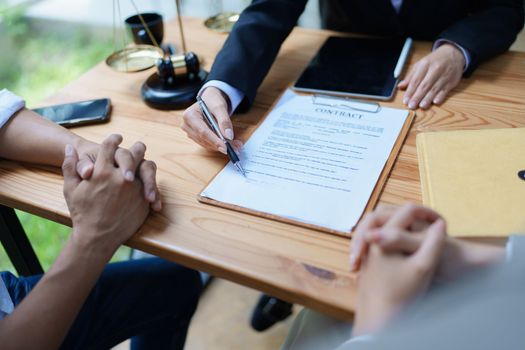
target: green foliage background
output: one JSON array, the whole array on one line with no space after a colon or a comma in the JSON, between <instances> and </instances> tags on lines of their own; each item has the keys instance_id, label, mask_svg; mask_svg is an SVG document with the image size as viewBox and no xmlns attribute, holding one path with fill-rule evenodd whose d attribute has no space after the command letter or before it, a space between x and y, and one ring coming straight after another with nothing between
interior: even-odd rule
<instances>
[{"instance_id":1,"label":"green foliage background","mask_svg":"<svg viewBox=\"0 0 525 350\"><path fill-rule=\"evenodd\" d=\"M7 88L25 99L29 107L53 93L104 59L113 50L112 31L108 28L106 39L102 39L99 32L97 36L90 28L68 24L62 27L53 25L50 30L42 29L42 23L36 29L32 21L24 16L25 10L23 6L8 9L5 0L0 0L0 89ZM45 270L49 268L69 236L70 228L17 210L18 216ZM0 244L0 271L8 270L15 272L4 250ZM117 252L113 260L127 259L130 249L123 247Z\"/></svg>"}]
</instances>

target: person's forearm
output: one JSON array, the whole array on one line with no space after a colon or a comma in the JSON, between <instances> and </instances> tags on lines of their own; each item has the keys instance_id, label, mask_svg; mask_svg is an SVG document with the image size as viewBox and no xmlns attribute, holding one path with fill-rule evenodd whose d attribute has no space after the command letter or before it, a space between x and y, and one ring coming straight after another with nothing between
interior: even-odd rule
<instances>
[{"instance_id":1,"label":"person's forearm","mask_svg":"<svg viewBox=\"0 0 525 350\"><path fill-rule=\"evenodd\" d=\"M75 319L78 313L106 264L109 260L114 249L106 249L102 250L88 243L82 241L82 232L74 231L69 241L51 268L44 276L34 289L10 315L0 321L0 339L2 339L2 349L55 349L59 347ZM27 336L29 331L32 336Z\"/></svg>"},{"instance_id":2,"label":"person's forearm","mask_svg":"<svg viewBox=\"0 0 525 350\"><path fill-rule=\"evenodd\" d=\"M215 58L208 80L217 80L225 82L239 90L245 95L248 106L253 103L257 90L271 67L280 49L281 45L295 26L306 5L307 0L288 0L284 1L260 0L251 3L241 14L234 28L228 37L223 47ZM257 45L252 44L257 41Z\"/></svg>"},{"instance_id":3,"label":"person's forearm","mask_svg":"<svg viewBox=\"0 0 525 350\"><path fill-rule=\"evenodd\" d=\"M83 138L27 109L22 109L15 115L10 120L4 127L0 129L0 158L4 158L8 159L40 164L59 166L62 164L65 145L70 144L79 149L83 143L89 143Z\"/></svg>"},{"instance_id":4,"label":"person's forearm","mask_svg":"<svg viewBox=\"0 0 525 350\"><path fill-rule=\"evenodd\" d=\"M473 2L474 6L479 7L470 15L456 22L440 34L439 38L445 39L453 42L467 50L471 54L472 60L465 74L469 76L477 66L488 59L507 50L515 40L517 35L523 27L524 19L523 1L519 0L492 0L481 2Z\"/></svg>"}]
</instances>

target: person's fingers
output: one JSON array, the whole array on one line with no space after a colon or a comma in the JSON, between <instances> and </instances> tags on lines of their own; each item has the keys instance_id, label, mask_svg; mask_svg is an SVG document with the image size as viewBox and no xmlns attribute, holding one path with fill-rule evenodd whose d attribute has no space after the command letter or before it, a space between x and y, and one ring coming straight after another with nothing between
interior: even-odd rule
<instances>
[{"instance_id":1,"label":"person's fingers","mask_svg":"<svg viewBox=\"0 0 525 350\"><path fill-rule=\"evenodd\" d=\"M448 95L449 91L450 90L446 87L445 87L440 91L439 91L435 98L434 97L433 103L437 105L441 105L445 100Z\"/></svg>"},{"instance_id":2,"label":"person's fingers","mask_svg":"<svg viewBox=\"0 0 525 350\"><path fill-rule=\"evenodd\" d=\"M95 169L102 168L110 165L114 166L115 162L115 154L119 146L122 141L122 136L117 134L112 134L103 141L100 147L95 164Z\"/></svg>"},{"instance_id":3,"label":"person's fingers","mask_svg":"<svg viewBox=\"0 0 525 350\"><path fill-rule=\"evenodd\" d=\"M161 209L160 204L160 197L159 192L156 181L156 177L157 167L155 163L149 160L145 160L141 162L138 170L140 178L143 183L144 196L149 203L151 204L153 209L157 211Z\"/></svg>"},{"instance_id":4,"label":"person's fingers","mask_svg":"<svg viewBox=\"0 0 525 350\"><path fill-rule=\"evenodd\" d=\"M407 228L408 231L413 232L418 232L426 230L431 224L433 223L425 220L417 219Z\"/></svg>"},{"instance_id":5,"label":"person's fingers","mask_svg":"<svg viewBox=\"0 0 525 350\"><path fill-rule=\"evenodd\" d=\"M383 227L383 228L367 231L366 241L375 244L382 248L383 251L388 252L398 252L407 254L411 254L418 250L421 244L423 238L423 234L414 234L402 229L394 227Z\"/></svg>"},{"instance_id":6,"label":"person's fingers","mask_svg":"<svg viewBox=\"0 0 525 350\"><path fill-rule=\"evenodd\" d=\"M453 89L460 83L461 79L461 75L460 75L455 78L453 77L446 82L436 96L433 101L433 103L438 105L443 103L450 92Z\"/></svg>"},{"instance_id":7,"label":"person's fingers","mask_svg":"<svg viewBox=\"0 0 525 350\"><path fill-rule=\"evenodd\" d=\"M81 179L76 170L78 159L78 155L76 151L72 145L68 144L65 147L64 156L64 160L62 166L62 170L64 178L64 186L63 190L66 197L73 192L78 185L80 183Z\"/></svg>"},{"instance_id":8,"label":"person's fingers","mask_svg":"<svg viewBox=\"0 0 525 350\"><path fill-rule=\"evenodd\" d=\"M400 89L405 90L408 86L412 76L414 69L411 69L408 73L404 79L399 82L398 87Z\"/></svg>"},{"instance_id":9,"label":"person's fingers","mask_svg":"<svg viewBox=\"0 0 525 350\"><path fill-rule=\"evenodd\" d=\"M405 90L408 86L409 82L410 81L405 78L406 79L401 80L398 85L398 88L402 90Z\"/></svg>"},{"instance_id":10,"label":"person's fingers","mask_svg":"<svg viewBox=\"0 0 525 350\"><path fill-rule=\"evenodd\" d=\"M158 198L151 206L154 211L158 212L162 210L162 202L160 196L160 194L158 194Z\"/></svg>"},{"instance_id":11,"label":"person's fingers","mask_svg":"<svg viewBox=\"0 0 525 350\"><path fill-rule=\"evenodd\" d=\"M187 136L196 143L210 151L217 151L217 145L209 140L205 138L201 138L198 134L197 131L192 129L191 127L185 124L182 126L182 130L186 132Z\"/></svg>"},{"instance_id":12,"label":"person's fingers","mask_svg":"<svg viewBox=\"0 0 525 350\"><path fill-rule=\"evenodd\" d=\"M420 247L412 256L420 273L425 275L434 271L439 261L446 239L446 225L444 219L438 219L429 227Z\"/></svg>"},{"instance_id":13,"label":"person's fingers","mask_svg":"<svg viewBox=\"0 0 525 350\"><path fill-rule=\"evenodd\" d=\"M420 205L412 204L405 204L401 209L391 216L391 218L385 223L384 227L390 227L406 229L416 221L419 220L423 220L429 222L433 222L440 218L439 214L431 209Z\"/></svg>"},{"instance_id":14,"label":"person's fingers","mask_svg":"<svg viewBox=\"0 0 525 350\"><path fill-rule=\"evenodd\" d=\"M210 151L215 151L215 145L211 144L209 141L205 140L205 142L201 142L198 138L196 134L187 124L182 124L181 128L186 134L188 138L189 138L193 141L198 144L202 147L205 148Z\"/></svg>"},{"instance_id":15,"label":"person's fingers","mask_svg":"<svg viewBox=\"0 0 525 350\"><path fill-rule=\"evenodd\" d=\"M232 146L233 146L235 150L239 151L244 147L243 143L239 140L235 140L233 141L232 142Z\"/></svg>"},{"instance_id":16,"label":"person's fingers","mask_svg":"<svg viewBox=\"0 0 525 350\"><path fill-rule=\"evenodd\" d=\"M220 89L213 87L209 87L204 90L202 94L202 98L208 107L210 111L217 121L221 132L224 137L229 140L233 140L234 138L233 126L229 114L229 99L227 95L223 93Z\"/></svg>"},{"instance_id":17,"label":"person's fingers","mask_svg":"<svg viewBox=\"0 0 525 350\"><path fill-rule=\"evenodd\" d=\"M192 109L188 109L184 114L184 122L186 126L186 131L189 137L190 136L187 130L191 130L191 138L195 141L202 146L206 148L207 144L211 144L215 146L214 150L226 154L226 148L223 142L219 138L218 136L213 133L203 119L199 111Z\"/></svg>"},{"instance_id":18,"label":"person's fingers","mask_svg":"<svg viewBox=\"0 0 525 350\"><path fill-rule=\"evenodd\" d=\"M204 123L207 128L207 125L204 120L200 110L197 104L195 103L186 110L183 115L183 123L181 128L187 135L191 139L201 146L211 151L210 145L215 145L207 139L203 139L201 140L197 132L199 128L195 128L194 124L200 124ZM216 151L216 147L212 150Z\"/></svg>"},{"instance_id":19,"label":"person's fingers","mask_svg":"<svg viewBox=\"0 0 525 350\"><path fill-rule=\"evenodd\" d=\"M145 156L146 150L147 148L145 144L139 141L136 141L129 149L134 159L137 163L135 170L139 169L138 168L138 165L141 163Z\"/></svg>"},{"instance_id":20,"label":"person's fingers","mask_svg":"<svg viewBox=\"0 0 525 350\"><path fill-rule=\"evenodd\" d=\"M357 227L352 237L352 243L350 257L350 267L351 271L357 271L363 258L363 256L366 252L368 245L368 243L365 238L367 232L376 228L380 227L389 219L392 214L394 209L390 207L386 207L382 208L378 208L375 212L365 215Z\"/></svg>"},{"instance_id":21,"label":"person's fingers","mask_svg":"<svg viewBox=\"0 0 525 350\"><path fill-rule=\"evenodd\" d=\"M420 107L424 109L428 109L433 103L435 97L442 89L445 84L445 78L438 78L438 79L423 98L422 99L420 103Z\"/></svg>"},{"instance_id":22,"label":"person's fingers","mask_svg":"<svg viewBox=\"0 0 525 350\"><path fill-rule=\"evenodd\" d=\"M408 105L410 109L414 109L419 106L423 98L433 86L439 78L441 71L438 69L433 68L428 70L425 75L425 76L419 85L417 89L411 97Z\"/></svg>"},{"instance_id":23,"label":"person's fingers","mask_svg":"<svg viewBox=\"0 0 525 350\"><path fill-rule=\"evenodd\" d=\"M403 103L408 106L412 97L416 91L420 83L424 78L428 69L428 64L425 62L418 62L414 68L414 72L412 73L411 78L406 89L403 99Z\"/></svg>"},{"instance_id":24,"label":"person's fingers","mask_svg":"<svg viewBox=\"0 0 525 350\"><path fill-rule=\"evenodd\" d=\"M228 106L227 102L223 100L213 100L210 102L206 101L207 104L211 112L216 119L219 125L222 134L225 138L229 140L233 140L234 138L233 126L228 112Z\"/></svg>"},{"instance_id":25,"label":"person's fingers","mask_svg":"<svg viewBox=\"0 0 525 350\"><path fill-rule=\"evenodd\" d=\"M135 178L135 167L136 169L135 161L130 151L125 149L120 148L115 151L115 162L121 171L126 181L133 182Z\"/></svg>"},{"instance_id":26,"label":"person's fingers","mask_svg":"<svg viewBox=\"0 0 525 350\"><path fill-rule=\"evenodd\" d=\"M115 161L121 170L126 180L130 182L134 181L135 175L138 169L139 164L143 161L145 155L146 147L144 143L140 142L135 142L128 150L120 148L116 151L115 157Z\"/></svg>"},{"instance_id":27,"label":"person's fingers","mask_svg":"<svg viewBox=\"0 0 525 350\"><path fill-rule=\"evenodd\" d=\"M201 140L195 132L184 125L182 127L183 131L185 131L188 137L189 138L199 145L207 150L212 152L216 152L217 150L217 146L206 139L205 140ZM220 152L222 153L222 149Z\"/></svg>"},{"instance_id":28,"label":"person's fingers","mask_svg":"<svg viewBox=\"0 0 525 350\"><path fill-rule=\"evenodd\" d=\"M82 179L87 180L92 176L94 168L94 161L89 157L85 155L82 155L77 163L76 168L78 174Z\"/></svg>"}]
</instances>

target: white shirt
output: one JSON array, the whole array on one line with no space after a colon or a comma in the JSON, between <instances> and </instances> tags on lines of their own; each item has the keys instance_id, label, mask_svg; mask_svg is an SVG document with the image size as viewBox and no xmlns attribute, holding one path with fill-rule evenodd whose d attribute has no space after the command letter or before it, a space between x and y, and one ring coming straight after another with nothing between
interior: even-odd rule
<instances>
[{"instance_id":1,"label":"white shirt","mask_svg":"<svg viewBox=\"0 0 525 350\"><path fill-rule=\"evenodd\" d=\"M0 130L14 114L26 106L24 100L5 89L0 90ZM13 311L14 307L12 300L9 294L4 282L2 278L0 278L0 319L2 319Z\"/></svg>"},{"instance_id":2,"label":"white shirt","mask_svg":"<svg viewBox=\"0 0 525 350\"><path fill-rule=\"evenodd\" d=\"M225 82L214 80L210 81L206 82L199 92L199 96L207 87L216 87L227 95L230 101L229 108L230 108L229 112L230 116L237 108L244 98L245 94L238 89ZM439 39L434 43L432 51L446 43L452 44L457 47L464 55L466 64L465 63L464 71L466 71L470 64L470 54L464 48L453 42L443 39ZM391 0L391 3L397 13L399 14L404 0Z\"/></svg>"},{"instance_id":3,"label":"white shirt","mask_svg":"<svg viewBox=\"0 0 525 350\"><path fill-rule=\"evenodd\" d=\"M19 97L12 93L6 89L2 89L4 90L0 90L0 128L2 128L7 121L17 112L21 109L25 107L25 101Z\"/></svg>"}]
</instances>

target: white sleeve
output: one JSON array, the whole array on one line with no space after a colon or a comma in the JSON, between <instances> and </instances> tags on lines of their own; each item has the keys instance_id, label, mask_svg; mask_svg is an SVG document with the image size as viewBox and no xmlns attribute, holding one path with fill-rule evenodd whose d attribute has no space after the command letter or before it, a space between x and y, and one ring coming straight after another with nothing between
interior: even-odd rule
<instances>
[{"instance_id":1,"label":"white sleeve","mask_svg":"<svg viewBox=\"0 0 525 350\"><path fill-rule=\"evenodd\" d=\"M230 116L231 116L240 103L241 103L245 96L243 92L227 83L217 80L211 80L204 84L204 85L199 92L198 95L201 95L204 90L209 87L215 87L217 88L227 95L230 101L230 108L229 112Z\"/></svg>"},{"instance_id":2,"label":"white sleeve","mask_svg":"<svg viewBox=\"0 0 525 350\"><path fill-rule=\"evenodd\" d=\"M0 128L2 128L13 115L20 110L25 107L25 101L21 98L6 89L2 89L4 90L0 90Z\"/></svg>"}]
</instances>

